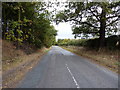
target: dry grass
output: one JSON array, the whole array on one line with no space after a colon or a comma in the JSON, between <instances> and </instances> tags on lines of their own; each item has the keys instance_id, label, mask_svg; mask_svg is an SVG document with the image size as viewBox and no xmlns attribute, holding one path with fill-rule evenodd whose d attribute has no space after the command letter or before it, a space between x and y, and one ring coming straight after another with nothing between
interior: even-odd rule
<instances>
[{"instance_id":1,"label":"dry grass","mask_svg":"<svg viewBox=\"0 0 120 90\"><path fill-rule=\"evenodd\" d=\"M23 45L21 50L21 47L20 49L16 49L16 46L12 44L14 43L4 40L2 40L2 66L3 74L6 70L7 71L20 65L24 63L29 62L32 60L35 60L41 56L41 52L42 53L46 50L48 50L46 48L38 49L38 50L33 47L34 48L30 48L33 46L27 45Z\"/></svg>"},{"instance_id":2,"label":"dry grass","mask_svg":"<svg viewBox=\"0 0 120 90\"><path fill-rule=\"evenodd\" d=\"M38 60L43 53L45 52L45 48L43 48L43 49L31 54L27 55L25 55L27 54L16 57L14 57L14 58L10 60L6 60L5 63L3 60L2 68L3 72L10 70L19 66L23 64L24 63L30 62L30 61L34 60ZM8 57L7 56L7 58L8 58ZM12 57L11 56L11 58L12 58Z\"/></svg>"},{"instance_id":3,"label":"dry grass","mask_svg":"<svg viewBox=\"0 0 120 90\"><path fill-rule=\"evenodd\" d=\"M2 40L2 71L3 79L3 83L2 87L7 88L15 87L15 86L23 77L26 73L27 72L33 68L39 61L40 59L49 49L45 48L39 49L35 49L34 47L27 45L23 45L22 48L18 49L16 49L16 48L13 44L12 42L7 42L9 41ZM13 73L10 73L11 72Z\"/></svg>"},{"instance_id":4,"label":"dry grass","mask_svg":"<svg viewBox=\"0 0 120 90\"><path fill-rule=\"evenodd\" d=\"M11 69L8 70L6 71L12 70L14 68L20 67L20 66L23 68L19 69L18 69L12 73L12 77L11 74L6 77L4 81L3 79L3 87L6 88L15 88L20 81L22 80L26 73L34 67L39 61L42 56L45 52L47 50L43 51L37 52L36 53L26 56L22 57L21 59L25 60L24 61L20 63L21 62L17 63L13 64L15 65L11 65L14 67L11 68L11 66L7 66ZM27 63L30 62L32 62L27 65L23 67L23 65L21 64Z\"/></svg>"},{"instance_id":5,"label":"dry grass","mask_svg":"<svg viewBox=\"0 0 120 90\"><path fill-rule=\"evenodd\" d=\"M25 53L21 50L16 50L16 47L10 42L3 40L2 41L2 61L7 60L11 60L11 62L13 58L24 55Z\"/></svg>"},{"instance_id":6,"label":"dry grass","mask_svg":"<svg viewBox=\"0 0 120 90\"><path fill-rule=\"evenodd\" d=\"M120 57L120 51L116 50L117 51L112 51L104 49L103 49L99 51L86 48L82 47L72 46L63 46L65 47L61 47L75 53L79 55L85 57L90 59L88 60L92 60L91 61L103 66L107 67L108 68L113 71L118 73L118 68L120 65L120 61L119 63L120 60L118 60Z\"/></svg>"}]
</instances>

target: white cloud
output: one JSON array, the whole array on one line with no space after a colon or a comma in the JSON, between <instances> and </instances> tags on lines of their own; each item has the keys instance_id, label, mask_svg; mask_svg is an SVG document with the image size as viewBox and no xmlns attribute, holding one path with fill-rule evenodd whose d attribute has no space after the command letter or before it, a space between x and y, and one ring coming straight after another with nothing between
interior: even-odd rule
<instances>
[{"instance_id":1,"label":"white cloud","mask_svg":"<svg viewBox=\"0 0 120 90\"><path fill-rule=\"evenodd\" d=\"M68 23L62 22L64 23L59 23L57 26L55 23L53 24L55 28L58 32L57 33L58 35L56 37L57 41L59 39L74 39L74 35L72 34L71 25Z\"/></svg>"}]
</instances>

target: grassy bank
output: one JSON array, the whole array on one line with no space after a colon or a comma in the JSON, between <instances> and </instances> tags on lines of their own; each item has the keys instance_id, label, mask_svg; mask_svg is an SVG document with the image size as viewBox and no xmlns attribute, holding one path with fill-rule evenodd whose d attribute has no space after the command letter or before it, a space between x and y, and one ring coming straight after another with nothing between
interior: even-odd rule
<instances>
[{"instance_id":1,"label":"grassy bank","mask_svg":"<svg viewBox=\"0 0 120 90\"><path fill-rule=\"evenodd\" d=\"M16 87L17 83L19 83L19 82L27 72L33 68L38 62L43 55L48 51L49 51L50 48L44 48L38 49L33 46L29 45L30 44L25 44L18 48L17 49L13 42L9 42L4 40L2 40L2 68L3 84L3 88L12 88Z\"/></svg>"},{"instance_id":2,"label":"grassy bank","mask_svg":"<svg viewBox=\"0 0 120 90\"><path fill-rule=\"evenodd\" d=\"M118 60L120 57L120 51L117 50L113 51L104 49L99 51L96 50L83 47L73 46L62 46L62 48L63 48L77 54L78 55L82 56L87 58L93 62L108 68L109 69L113 71L118 73L118 68L120 65L120 61Z\"/></svg>"}]
</instances>

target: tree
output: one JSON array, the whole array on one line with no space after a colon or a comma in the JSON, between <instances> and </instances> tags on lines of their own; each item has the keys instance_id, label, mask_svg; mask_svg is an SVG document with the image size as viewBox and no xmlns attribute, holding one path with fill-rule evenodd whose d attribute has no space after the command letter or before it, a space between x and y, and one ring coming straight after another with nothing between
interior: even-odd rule
<instances>
[{"instance_id":1,"label":"tree","mask_svg":"<svg viewBox=\"0 0 120 90\"><path fill-rule=\"evenodd\" d=\"M3 7L2 14L3 12L2 19L2 27L3 25L2 31L3 39L9 40L14 42L17 43L17 46L22 45L20 44L27 43L32 44L39 48L41 48L43 46L49 47L53 44L55 40L55 36L57 35L57 32L51 24L51 20L49 11L45 9L46 5L46 3L44 2L38 2L40 3L34 2L5 2L1 4L3 5Z\"/></svg>"},{"instance_id":2,"label":"tree","mask_svg":"<svg viewBox=\"0 0 120 90\"><path fill-rule=\"evenodd\" d=\"M73 34L75 34L75 37L80 36L78 35L82 33L85 34L93 34L93 35L95 34L99 36L99 43L100 47L104 47L105 43L105 36L114 33L112 32L117 32L118 29L117 24L120 19L119 20L120 16L120 1L118 2L71 2L64 6L66 7L64 11L59 12L56 16L56 20L55 18L56 23L63 22L63 21L67 22L70 21L72 23L73 27Z\"/></svg>"}]
</instances>

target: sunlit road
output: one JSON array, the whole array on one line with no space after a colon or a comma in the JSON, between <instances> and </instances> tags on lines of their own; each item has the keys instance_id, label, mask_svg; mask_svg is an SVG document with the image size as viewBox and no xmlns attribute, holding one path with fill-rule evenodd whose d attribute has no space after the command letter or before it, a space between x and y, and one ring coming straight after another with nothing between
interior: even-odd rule
<instances>
[{"instance_id":1,"label":"sunlit road","mask_svg":"<svg viewBox=\"0 0 120 90\"><path fill-rule=\"evenodd\" d=\"M118 75L109 70L98 65L93 63L86 59L76 55L57 46L53 46L51 50L45 55L44 56L36 66L30 71L29 71L25 77L18 86L18 88L118 88Z\"/></svg>"}]
</instances>

